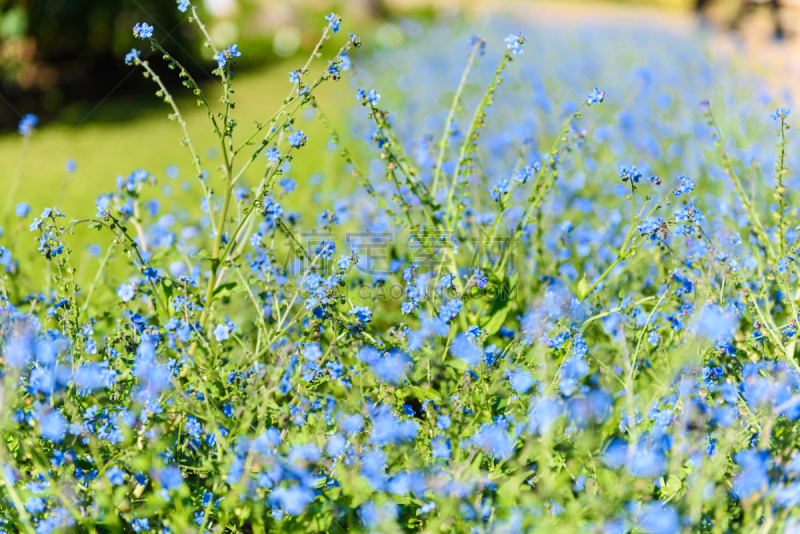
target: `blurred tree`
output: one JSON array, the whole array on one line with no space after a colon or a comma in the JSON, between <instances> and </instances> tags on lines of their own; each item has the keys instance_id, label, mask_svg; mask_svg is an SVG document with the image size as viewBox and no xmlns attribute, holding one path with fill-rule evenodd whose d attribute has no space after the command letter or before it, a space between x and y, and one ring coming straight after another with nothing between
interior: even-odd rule
<instances>
[{"instance_id":1,"label":"blurred tree","mask_svg":"<svg viewBox=\"0 0 800 534\"><path fill-rule=\"evenodd\" d=\"M122 94L136 91L145 82L138 76L128 77L132 70L125 66L122 58L134 45L146 53L150 53L147 43L133 39L131 28L138 20L147 21L155 27L161 41L165 42L180 60L194 39L192 26L180 23L187 15L177 11L175 2L168 0L0 0L0 92L4 100L0 105L14 107L0 114L0 128L14 127L19 118L17 113L35 113L46 116L58 113L66 102L97 102L112 92Z\"/></svg>"}]
</instances>

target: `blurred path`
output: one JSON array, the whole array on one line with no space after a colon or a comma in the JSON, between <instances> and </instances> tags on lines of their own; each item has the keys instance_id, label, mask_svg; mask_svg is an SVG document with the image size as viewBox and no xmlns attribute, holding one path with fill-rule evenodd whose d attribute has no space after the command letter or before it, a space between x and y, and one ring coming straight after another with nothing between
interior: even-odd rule
<instances>
[{"instance_id":1,"label":"blurred path","mask_svg":"<svg viewBox=\"0 0 800 534\"><path fill-rule=\"evenodd\" d=\"M569 0L539 0L517 1L488 0L387 0L390 7L403 7L406 12L427 7L445 11L464 11L478 17L503 14L520 18L533 25L543 25L553 28L603 25L618 28L622 35L633 28L652 27L688 36L700 33L710 40L712 52L716 57L745 62L748 69L788 89L795 100L800 100L800 0L783 0L785 6L781 13L782 23L786 31L786 38L780 41L773 39L774 26L768 9L758 9L744 20L738 33L727 29L738 8L739 0L716 0L708 11L708 22L704 23L693 13L693 2L686 0L655 0L633 4L613 3L600 0L573 1Z\"/></svg>"}]
</instances>

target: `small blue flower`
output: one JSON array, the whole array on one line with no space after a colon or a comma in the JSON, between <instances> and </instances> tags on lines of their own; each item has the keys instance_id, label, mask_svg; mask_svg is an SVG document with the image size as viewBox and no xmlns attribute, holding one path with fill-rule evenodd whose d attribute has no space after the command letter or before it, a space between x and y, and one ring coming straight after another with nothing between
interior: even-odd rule
<instances>
[{"instance_id":1,"label":"small blue flower","mask_svg":"<svg viewBox=\"0 0 800 534\"><path fill-rule=\"evenodd\" d=\"M534 162L534 163L519 170L515 171L514 176L514 180L519 183L523 184L534 176L535 173L539 172L540 168L540 164L538 162Z\"/></svg>"},{"instance_id":2,"label":"small blue flower","mask_svg":"<svg viewBox=\"0 0 800 534\"><path fill-rule=\"evenodd\" d=\"M682 174L677 178L680 180L680 184L674 193L674 196L678 197L684 194L688 194L695 189L696 185L693 179Z\"/></svg>"},{"instance_id":3,"label":"small blue flower","mask_svg":"<svg viewBox=\"0 0 800 534\"><path fill-rule=\"evenodd\" d=\"M299 148L305 145L308 139L302 130L298 130L298 131L291 135L290 135L288 139L289 143L292 147Z\"/></svg>"},{"instance_id":4,"label":"small blue flower","mask_svg":"<svg viewBox=\"0 0 800 534\"><path fill-rule=\"evenodd\" d=\"M414 310L418 309L418 306L416 302L412 301L404 301L401 305L401 312L405 314L410 314L414 312Z\"/></svg>"},{"instance_id":5,"label":"small blue flower","mask_svg":"<svg viewBox=\"0 0 800 534\"><path fill-rule=\"evenodd\" d=\"M265 154L267 158L270 162L274 163L279 160L280 154L276 147L271 147L266 150L266 154Z\"/></svg>"},{"instance_id":6,"label":"small blue flower","mask_svg":"<svg viewBox=\"0 0 800 534\"><path fill-rule=\"evenodd\" d=\"M325 16L325 20L329 23L334 34L338 33L340 30L341 18L333 13L329 13L331 14Z\"/></svg>"},{"instance_id":7,"label":"small blue flower","mask_svg":"<svg viewBox=\"0 0 800 534\"><path fill-rule=\"evenodd\" d=\"M113 467L107 470L106 475L108 479L111 484L116 486L124 484L124 471L118 467Z\"/></svg>"},{"instance_id":8,"label":"small blue flower","mask_svg":"<svg viewBox=\"0 0 800 534\"><path fill-rule=\"evenodd\" d=\"M369 103L374 106L380 100L381 96L381 95L377 94L375 89L371 89L366 95L366 98Z\"/></svg>"},{"instance_id":9,"label":"small blue flower","mask_svg":"<svg viewBox=\"0 0 800 534\"><path fill-rule=\"evenodd\" d=\"M43 438L54 443L60 443L63 439L66 433L67 427L67 422L64 416L58 410L54 410L48 412L41 416L40 423L40 433Z\"/></svg>"},{"instance_id":10,"label":"small blue flower","mask_svg":"<svg viewBox=\"0 0 800 534\"><path fill-rule=\"evenodd\" d=\"M513 34L509 34L504 40L507 46L507 49L511 51L511 53L515 55L523 53L523 45L526 39L523 33L520 31L518 35Z\"/></svg>"},{"instance_id":11,"label":"small blue flower","mask_svg":"<svg viewBox=\"0 0 800 534\"><path fill-rule=\"evenodd\" d=\"M139 518L132 521L131 526L135 532L148 531L150 530L149 521L147 518Z\"/></svg>"},{"instance_id":12,"label":"small blue flower","mask_svg":"<svg viewBox=\"0 0 800 534\"><path fill-rule=\"evenodd\" d=\"M479 46L479 53L482 57L485 53L486 45L486 40L478 36L474 36L469 39L469 44L472 46Z\"/></svg>"},{"instance_id":13,"label":"small blue flower","mask_svg":"<svg viewBox=\"0 0 800 534\"><path fill-rule=\"evenodd\" d=\"M771 118L775 121L779 119L783 119L791 116L791 112L790 108L786 107L782 107L775 110L775 112L771 114Z\"/></svg>"},{"instance_id":14,"label":"small blue flower","mask_svg":"<svg viewBox=\"0 0 800 534\"><path fill-rule=\"evenodd\" d=\"M473 268L473 273L472 277L475 281L477 286L482 289L486 288L488 281L488 277L481 269Z\"/></svg>"},{"instance_id":15,"label":"small blue flower","mask_svg":"<svg viewBox=\"0 0 800 534\"><path fill-rule=\"evenodd\" d=\"M368 323L372 321L373 313L368 307L364 306L362 307L355 307L349 311L350 315L355 315L357 320L362 323Z\"/></svg>"},{"instance_id":16,"label":"small blue flower","mask_svg":"<svg viewBox=\"0 0 800 534\"><path fill-rule=\"evenodd\" d=\"M178 10L181 12L186 12L189 6L190 5L188 0L178 0Z\"/></svg>"},{"instance_id":17,"label":"small blue flower","mask_svg":"<svg viewBox=\"0 0 800 534\"><path fill-rule=\"evenodd\" d=\"M131 300L134 296L134 287L130 284L121 284L117 289L117 295L124 301L122 302L127 302Z\"/></svg>"},{"instance_id":18,"label":"small blue flower","mask_svg":"<svg viewBox=\"0 0 800 534\"><path fill-rule=\"evenodd\" d=\"M534 385L534 381L529 372L524 369L518 369L512 373L509 379L511 386L516 392L524 394L528 392Z\"/></svg>"},{"instance_id":19,"label":"small blue flower","mask_svg":"<svg viewBox=\"0 0 800 534\"><path fill-rule=\"evenodd\" d=\"M24 202L23 202L15 206L15 214L20 217L24 217L27 216L30 211L30 208L28 204Z\"/></svg>"},{"instance_id":20,"label":"small blue flower","mask_svg":"<svg viewBox=\"0 0 800 534\"><path fill-rule=\"evenodd\" d=\"M227 63L227 58L224 52L217 52L214 56L213 60L217 61L219 67L224 67Z\"/></svg>"},{"instance_id":21,"label":"small blue flower","mask_svg":"<svg viewBox=\"0 0 800 534\"><path fill-rule=\"evenodd\" d=\"M24 136L29 136L38 123L38 116L31 114L25 114L18 124L18 132Z\"/></svg>"},{"instance_id":22,"label":"small blue flower","mask_svg":"<svg viewBox=\"0 0 800 534\"><path fill-rule=\"evenodd\" d=\"M226 54L228 57L232 57L234 58L239 57L243 54L238 50L238 45L236 44L232 44L234 45L229 45L227 49Z\"/></svg>"},{"instance_id":23,"label":"small blue flower","mask_svg":"<svg viewBox=\"0 0 800 534\"><path fill-rule=\"evenodd\" d=\"M651 331L648 336L647 340L653 347L657 346L660 338L659 337L658 333L655 331Z\"/></svg>"},{"instance_id":24,"label":"small blue flower","mask_svg":"<svg viewBox=\"0 0 800 534\"><path fill-rule=\"evenodd\" d=\"M231 329L228 325L224 324L217 324L213 332L214 337L219 343L230 338Z\"/></svg>"},{"instance_id":25,"label":"small blue flower","mask_svg":"<svg viewBox=\"0 0 800 534\"><path fill-rule=\"evenodd\" d=\"M137 23L133 28L133 36L142 39L147 39L152 37L154 28L146 23Z\"/></svg>"},{"instance_id":26,"label":"small blue flower","mask_svg":"<svg viewBox=\"0 0 800 534\"><path fill-rule=\"evenodd\" d=\"M291 71L289 74L291 83L296 84L300 82L301 70L297 70Z\"/></svg>"},{"instance_id":27,"label":"small blue flower","mask_svg":"<svg viewBox=\"0 0 800 534\"><path fill-rule=\"evenodd\" d=\"M34 496L29 498L25 504L26 511L30 514L36 514L40 513L44 511L46 507L46 502L40 497Z\"/></svg>"},{"instance_id":28,"label":"small blue flower","mask_svg":"<svg viewBox=\"0 0 800 534\"><path fill-rule=\"evenodd\" d=\"M625 165L621 165L619 175L624 183L630 180L634 183L639 183L639 180L643 177L642 173L638 171L637 166Z\"/></svg>"},{"instance_id":29,"label":"small blue flower","mask_svg":"<svg viewBox=\"0 0 800 534\"><path fill-rule=\"evenodd\" d=\"M595 86L593 92L588 95L587 102L589 105L602 103L606 93L601 91Z\"/></svg>"},{"instance_id":30,"label":"small blue flower","mask_svg":"<svg viewBox=\"0 0 800 534\"><path fill-rule=\"evenodd\" d=\"M140 55L139 51L135 49L131 49L131 50L125 57L125 63L128 64L133 64L138 59Z\"/></svg>"}]
</instances>

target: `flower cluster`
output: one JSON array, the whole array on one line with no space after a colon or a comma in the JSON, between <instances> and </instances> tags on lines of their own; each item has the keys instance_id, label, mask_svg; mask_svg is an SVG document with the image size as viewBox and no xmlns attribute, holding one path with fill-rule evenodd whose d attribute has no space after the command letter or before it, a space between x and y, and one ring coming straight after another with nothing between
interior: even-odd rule
<instances>
[{"instance_id":1,"label":"flower cluster","mask_svg":"<svg viewBox=\"0 0 800 534\"><path fill-rule=\"evenodd\" d=\"M739 532L796 530L800 487L800 363L798 359L798 179L787 170L799 163L788 135L790 109L777 108L780 129L773 190L750 184L770 154L760 145L736 148L707 101L683 109L672 78L660 85L650 70L625 71L618 86L556 106L537 71L518 60L526 40L522 32L498 39L466 38L449 43L435 31L422 41L439 55L451 45L470 55L463 74L444 61L443 73L465 81L458 91L415 90L402 61L377 62L368 78L385 96L346 73L361 39L339 35L343 19L330 13L321 41L340 44L330 57L290 72L291 92L272 117L239 135L233 86L237 45L215 48L225 112L207 114L224 152L221 163L196 147L177 102L136 49L125 57L155 83L180 125L181 146L191 167L180 198L170 195L182 168L169 166L165 182L142 168L121 176L95 200L96 214L68 221L59 209L17 202L9 219L33 237L34 259L24 259L18 232L5 234L0 248L1 464L0 532L476 532ZM354 116L345 129L364 142L350 147L315 100L322 83L349 83ZM337 187L322 190L323 173L301 175L328 148ZM745 117L754 106L738 92L748 109L735 117L738 129L760 131L769 113ZM632 76L642 90L629 109L610 108ZM163 51L149 24L139 23L133 33ZM18 127L27 144L37 119L27 115ZM187 74L180 74L203 106L210 100ZM80 258L76 241L87 234L98 243ZM564 83L572 88L586 73L570 65ZM178 0L176 7L201 25L189 0ZM687 88L713 77L706 71L688 75ZM659 176L677 176L670 191L658 191ZM499 64L482 66L494 43ZM652 173L649 193L634 186ZM402 100L405 113L394 116L388 108ZM179 66L164 50L168 68Z\"/></svg>"}]
</instances>

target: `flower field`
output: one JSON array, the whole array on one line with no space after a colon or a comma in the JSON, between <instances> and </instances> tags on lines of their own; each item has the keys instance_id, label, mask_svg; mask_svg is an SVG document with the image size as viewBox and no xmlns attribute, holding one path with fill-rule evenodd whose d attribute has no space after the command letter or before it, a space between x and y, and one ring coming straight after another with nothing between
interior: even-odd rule
<instances>
[{"instance_id":1,"label":"flower field","mask_svg":"<svg viewBox=\"0 0 800 534\"><path fill-rule=\"evenodd\" d=\"M718 56L701 37L651 28L522 29L502 16L473 26L468 21L402 22L403 46L376 46L334 12L325 17L312 55L269 87L285 96L267 117L254 117L237 106L237 61L248 49L212 40L193 3L179 0L176 7L205 37L214 54L213 84L199 83L148 20L135 24L125 64L151 83L175 142L167 168L148 171L148 138L132 152L142 163L107 181L92 210L73 205L44 206L19 194L20 170L12 181L0 236L0 430L0 532L165 533L367 532L579 533L800 532L800 367L798 351L798 148L789 92L733 59ZM18 125L21 165L38 140L39 119L26 114ZM72 176L83 163L70 160L65 171ZM183 82L178 90L168 88L167 77Z\"/></svg>"}]
</instances>

